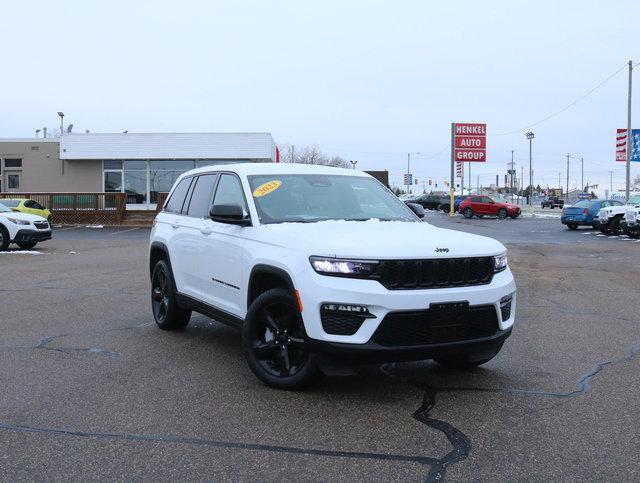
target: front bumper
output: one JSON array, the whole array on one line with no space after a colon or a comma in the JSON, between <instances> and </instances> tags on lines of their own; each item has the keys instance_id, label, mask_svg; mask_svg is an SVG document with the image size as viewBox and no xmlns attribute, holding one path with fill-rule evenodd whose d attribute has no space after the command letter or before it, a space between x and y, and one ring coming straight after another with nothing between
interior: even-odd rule
<instances>
[{"instance_id":1,"label":"front bumper","mask_svg":"<svg viewBox=\"0 0 640 483\"><path fill-rule=\"evenodd\" d=\"M310 339L308 341L312 351L318 355L322 360L333 363L375 363L423 360L452 355L490 351L501 344L511 335L512 327L504 330L500 330L492 336L476 339L438 344L411 346L389 347L378 344L372 341L362 344L355 344L321 341Z\"/></svg>"},{"instance_id":2,"label":"front bumper","mask_svg":"<svg viewBox=\"0 0 640 483\"><path fill-rule=\"evenodd\" d=\"M50 229L46 230L20 229L16 234L12 242L15 243L20 243L39 242L49 240L52 238L52 233Z\"/></svg>"},{"instance_id":3,"label":"front bumper","mask_svg":"<svg viewBox=\"0 0 640 483\"><path fill-rule=\"evenodd\" d=\"M303 307L302 317L307 335L319 352L353 353L368 357L367 354L387 356L414 359L416 354L423 355L435 351L448 350L453 348L459 352L464 345L475 341L456 342L438 347L433 345L427 346L382 347L372 342L372 337L389 312L423 311L433 304L442 304L454 302L468 302L469 306L491 306L495 309L498 328L495 338L502 340L507 337L515 321L516 303L516 287L511 270L507 269L494 275L491 283L485 285L409 290L388 290L377 281L334 277L320 275L309 269L295 275L295 285L298 289ZM321 316L321 308L322 304L348 304L366 306L373 317L365 319L353 335L340 335L324 332ZM513 297L509 319L503 320L500 308L500 300L509 296ZM491 340L476 340L481 344L492 344Z\"/></svg>"}]
</instances>

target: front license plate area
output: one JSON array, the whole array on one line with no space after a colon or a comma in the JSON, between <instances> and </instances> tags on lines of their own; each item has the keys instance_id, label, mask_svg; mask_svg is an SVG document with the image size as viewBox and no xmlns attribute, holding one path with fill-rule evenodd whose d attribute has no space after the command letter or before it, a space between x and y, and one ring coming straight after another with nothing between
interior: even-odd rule
<instances>
[{"instance_id":1,"label":"front license plate area","mask_svg":"<svg viewBox=\"0 0 640 483\"><path fill-rule=\"evenodd\" d=\"M469 307L469 301L457 301L459 302L433 303L429 304L429 309L435 312L453 314L462 312L466 311Z\"/></svg>"}]
</instances>

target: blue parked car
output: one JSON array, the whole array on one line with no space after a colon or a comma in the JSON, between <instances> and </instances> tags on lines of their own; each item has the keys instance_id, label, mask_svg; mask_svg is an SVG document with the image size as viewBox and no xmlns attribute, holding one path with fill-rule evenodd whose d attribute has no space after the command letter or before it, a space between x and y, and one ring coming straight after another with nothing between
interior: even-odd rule
<instances>
[{"instance_id":1,"label":"blue parked car","mask_svg":"<svg viewBox=\"0 0 640 483\"><path fill-rule=\"evenodd\" d=\"M593 228L597 228L597 217L599 209L609 206L618 206L624 204L619 201L613 200L582 200L573 205L563 208L561 219L561 223L567 226L570 230L577 230L579 226L583 225L592 226Z\"/></svg>"}]
</instances>

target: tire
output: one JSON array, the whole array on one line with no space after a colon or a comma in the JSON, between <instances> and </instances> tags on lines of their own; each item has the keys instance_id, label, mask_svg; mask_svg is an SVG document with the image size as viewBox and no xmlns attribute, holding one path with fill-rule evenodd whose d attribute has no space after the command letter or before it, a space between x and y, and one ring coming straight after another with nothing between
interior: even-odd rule
<instances>
[{"instance_id":1,"label":"tire","mask_svg":"<svg viewBox=\"0 0 640 483\"><path fill-rule=\"evenodd\" d=\"M316 356L309 351L306 334L296 299L288 289L276 288L268 290L257 297L249 307L243 327L243 348L247 362L251 370L263 383L274 388L291 390L305 387L318 378L320 374Z\"/></svg>"},{"instance_id":2,"label":"tire","mask_svg":"<svg viewBox=\"0 0 640 483\"><path fill-rule=\"evenodd\" d=\"M442 211L446 213L449 213L450 211L450 205L442 205L441 208Z\"/></svg>"},{"instance_id":3,"label":"tire","mask_svg":"<svg viewBox=\"0 0 640 483\"><path fill-rule=\"evenodd\" d=\"M434 359L438 364L447 368L459 370L465 370L472 369L488 362L494 358L499 352L503 346L503 342L496 346L490 349L473 353L450 356L435 358Z\"/></svg>"},{"instance_id":4,"label":"tire","mask_svg":"<svg viewBox=\"0 0 640 483\"><path fill-rule=\"evenodd\" d=\"M32 241L30 242L18 242L17 244L20 248L25 249L30 249L34 248L37 244L39 242Z\"/></svg>"},{"instance_id":5,"label":"tire","mask_svg":"<svg viewBox=\"0 0 640 483\"><path fill-rule=\"evenodd\" d=\"M552 209L554 209L554 205L550 205L550 209L554 210Z\"/></svg>"},{"instance_id":6,"label":"tire","mask_svg":"<svg viewBox=\"0 0 640 483\"><path fill-rule=\"evenodd\" d=\"M484 216L485 215L477 214L476 217L480 219L482 219Z\"/></svg>"},{"instance_id":7,"label":"tire","mask_svg":"<svg viewBox=\"0 0 640 483\"><path fill-rule=\"evenodd\" d=\"M154 268L152 277L151 294L152 310L154 318L159 328L163 330L177 330L182 329L188 325L191 315L191 311L181 308L178 304L176 295L175 284L169 264L164 260L159 260Z\"/></svg>"},{"instance_id":8,"label":"tire","mask_svg":"<svg viewBox=\"0 0 640 483\"><path fill-rule=\"evenodd\" d=\"M613 236L618 236L624 234L624 231L620 225L620 220L621 222L622 218L623 217L619 216L613 219L610 224L609 234Z\"/></svg>"},{"instance_id":9,"label":"tire","mask_svg":"<svg viewBox=\"0 0 640 483\"><path fill-rule=\"evenodd\" d=\"M468 219L470 219L474 217L473 210L470 208L465 208L463 212L463 216Z\"/></svg>"},{"instance_id":10,"label":"tire","mask_svg":"<svg viewBox=\"0 0 640 483\"><path fill-rule=\"evenodd\" d=\"M578 225L576 224L567 224L568 229L573 231L578 230Z\"/></svg>"},{"instance_id":11,"label":"tire","mask_svg":"<svg viewBox=\"0 0 640 483\"><path fill-rule=\"evenodd\" d=\"M608 221L605 223L599 223L598 228L601 232L605 234L609 234L611 230L612 221Z\"/></svg>"},{"instance_id":12,"label":"tire","mask_svg":"<svg viewBox=\"0 0 640 483\"><path fill-rule=\"evenodd\" d=\"M508 214L506 209L502 208L497 211L497 215L498 219L506 219Z\"/></svg>"},{"instance_id":13,"label":"tire","mask_svg":"<svg viewBox=\"0 0 640 483\"><path fill-rule=\"evenodd\" d=\"M5 251L8 249L10 242L10 236L7 230L4 226L0 225L0 251Z\"/></svg>"},{"instance_id":14,"label":"tire","mask_svg":"<svg viewBox=\"0 0 640 483\"><path fill-rule=\"evenodd\" d=\"M518 214L514 214L516 215L510 215L511 220L512 219L516 219L518 216Z\"/></svg>"},{"instance_id":15,"label":"tire","mask_svg":"<svg viewBox=\"0 0 640 483\"><path fill-rule=\"evenodd\" d=\"M52 220L52 216L50 214L47 218L48 223L51 225Z\"/></svg>"}]
</instances>

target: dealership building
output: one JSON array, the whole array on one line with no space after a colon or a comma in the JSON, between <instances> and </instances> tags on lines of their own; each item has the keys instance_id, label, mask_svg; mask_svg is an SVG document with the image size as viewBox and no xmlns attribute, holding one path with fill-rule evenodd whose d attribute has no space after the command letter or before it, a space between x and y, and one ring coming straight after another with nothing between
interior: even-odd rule
<instances>
[{"instance_id":1,"label":"dealership building","mask_svg":"<svg viewBox=\"0 0 640 483\"><path fill-rule=\"evenodd\" d=\"M88 133L84 134L67 134L60 138L0 139L0 192L35 193L50 192L121 192L126 193L127 209L155 209L158 193L169 191L178 176L196 167L243 162L279 162L277 148L270 133Z\"/></svg>"}]
</instances>

